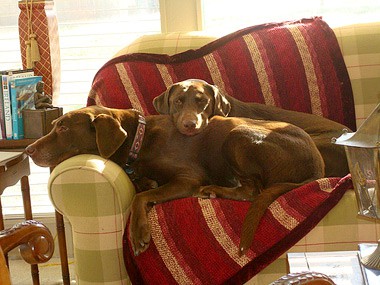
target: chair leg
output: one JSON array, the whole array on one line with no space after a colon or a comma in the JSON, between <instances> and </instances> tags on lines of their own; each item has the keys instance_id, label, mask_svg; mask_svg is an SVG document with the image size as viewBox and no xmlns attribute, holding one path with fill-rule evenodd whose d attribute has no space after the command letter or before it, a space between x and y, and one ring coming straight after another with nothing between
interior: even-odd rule
<instances>
[{"instance_id":1,"label":"chair leg","mask_svg":"<svg viewBox=\"0 0 380 285\"><path fill-rule=\"evenodd\" d=\"M25 176L21 178L21 188L23 201L24 209L24 215L26 220L31 220L33 219L32 214L31 204L30 195L30 188L29 183L28 176ZM33 285L40 285L39 276L39 272L38 265L32 263L31 268L31 272L33 283Z\"/></svg>"},{"instance_id":2,"label":"chair leg","mask_svg":"<svg viewBox=\"0 0 380 285\"><path fill-rule=\"evenodd\" d=\"M4 230L4 224L3 215L2 208L1 199L1 195L0 198L0 231L3 230ZM7 267L9 267L8 256L6 253L4 256Z\"/></svg>"}]
</instances>

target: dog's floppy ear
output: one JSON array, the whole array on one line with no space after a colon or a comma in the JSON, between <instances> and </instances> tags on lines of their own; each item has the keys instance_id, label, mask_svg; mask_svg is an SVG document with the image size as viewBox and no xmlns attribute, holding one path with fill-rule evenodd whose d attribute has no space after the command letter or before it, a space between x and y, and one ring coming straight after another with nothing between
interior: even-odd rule
<instances>
[{"instance_id":1,"label":"dog's floppy ear","mask_svg":"<svg viewBox=\"0 0 380 285\"><path fill-rule=\"evenodd\" d=\"M119 148L123 143L127 137L127 133L121 126L119 121L115 119L111 116L106 114L100 114L95 117L92 122L95 128L96 132L96 141L100 155L105 158L111 157Z\"/></svg>"},{"instance_id":2,"label":"dog's floppy ear","mask_svg":"<svg viewBox=\"0 0 380 285\"><path fill-rule=\"evenodd\" d=\"M231 108L231 104L230 103L227 99L219 90L219 88L214 85L207 85L208 89L210 89L211 90L213 95L214 95L214 115L220 115L226 117L227 117L230 112Z\"/></svg>"},{"instance_id":3,"label":"dog's floppy ear","mask_svg":"<svg viewBox=\"0 0 380 285\"><path fill-rule=\"evenodd\" d=\"M180 84L174 84L170 86L169 86L166 91L161 94L153 99L153 105L156 110L159 114L169 114L170 112L170 106L169 101L171 92Z\"/></svg>"},{"instance_id":4,"label":"dog's floppy ear","mask_svg":"<svg viewBox=\"0 0 380 285\"><path fill-rule=\"evenodd\" d=\"M158 96L153 99L153 105L156 110L159 114L169 114L169 95L170 91L173 86L172 84L167 90L162 93Z\"/></svg>"}]
</instances>

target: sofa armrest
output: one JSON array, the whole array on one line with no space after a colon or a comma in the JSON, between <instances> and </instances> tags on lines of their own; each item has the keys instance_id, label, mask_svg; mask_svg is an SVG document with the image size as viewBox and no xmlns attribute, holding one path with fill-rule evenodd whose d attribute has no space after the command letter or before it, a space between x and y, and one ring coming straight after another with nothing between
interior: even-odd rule
<instances>
[{"instance_id":1,"label":"sofa armrest","mask_svg":"<svg viewBox=\"0 0 380 285\"><path fill-rule=\"evenodd\" d=\"M94 155L79 155L66 160L60 164L52 171L48 184L49 195L54 207L68 219L72 228L76 277L80 284L113 282L111 284L128 284L129 280L125 269L123 257L123 235L129 208L135 193L135 188L123 169L113 162Z\"/></svg>"}]
</instances>

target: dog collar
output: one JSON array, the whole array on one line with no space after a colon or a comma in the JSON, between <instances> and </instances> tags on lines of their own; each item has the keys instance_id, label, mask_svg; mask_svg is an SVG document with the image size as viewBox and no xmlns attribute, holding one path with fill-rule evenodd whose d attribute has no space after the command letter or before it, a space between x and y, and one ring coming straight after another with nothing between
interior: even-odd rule
<instances>
[{"instance_id":1,"label":"dog collar","mask_svg":"<svg viewBox=\"0 0 380 285\"><path fill-rule=\"evenodd\" d=\"M127 174L133 174L134 172L132 168L131 169L131 164L136 160L139 152L141 148L145 132L146 121L144 116L140 115L139 114L138 123L138 124L135 136L131 147L128 156L127 162L124 168Z\"/></svg>"},{"instance_id":2,"label":"dog collar","mask_svg":"<svg viewBox=\"0 0 380 285\"><path fill-rule=\"evenodd\" d=\"M144 117L141 115L139 115L137 128L133 143L129 152L128 161L128 163L131 163L136 160L139 152L141 148L143 139L144 138L146 122L145 117Z\"/></svg>"}]
</instances>

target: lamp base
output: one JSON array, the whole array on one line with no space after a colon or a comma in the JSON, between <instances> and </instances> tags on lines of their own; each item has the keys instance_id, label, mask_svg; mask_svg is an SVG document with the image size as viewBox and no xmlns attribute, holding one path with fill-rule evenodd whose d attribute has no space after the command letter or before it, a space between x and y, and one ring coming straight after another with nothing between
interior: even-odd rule
<instances>
[{"instance_id":1,"label":"lamp base","mask_svg":"<svg viewBox=\"0 0 380 285\"><path fill-rule=\"evenodd\" d=\"M368 255L363 257L361 260L362 264L367 268L373 269L380 270L380 241L379 239L378 244L374 252Z\"/></svg>"}]
</instances>

